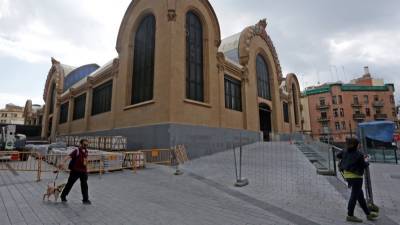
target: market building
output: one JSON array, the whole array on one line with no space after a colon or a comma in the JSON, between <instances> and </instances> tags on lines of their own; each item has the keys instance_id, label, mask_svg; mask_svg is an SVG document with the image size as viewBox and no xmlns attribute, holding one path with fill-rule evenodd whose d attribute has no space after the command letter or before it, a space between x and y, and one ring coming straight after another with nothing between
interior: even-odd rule
<instances>
[{"instance_id":1,"label":"market building","mask_svg":"<svg viewBox=\"0 0 400 225\"><path fill-rule=\"evenodd\" d=\"M302 98L303 107L308 107L308 110L302 110L302 117L306 119L302 121L305 132L309 128L309 132L313 137L322 141L339 142L343 143L346 139L356 134L357 123L380 120L389 120L397 123L397 112L395 102L394 93L395 89L393 84L385 84L382 79L374 79L370 73L368 67L365 67L363 76L346 84L340 82L325 84L319 86L307 88L303 93Z\"/></svg>"},{"instance_id":2,"label":"market building","mask_svg":"<svg viewBox=\"0 0 400 225\"><path fill-rule=\"evenodd\" d=\"M137 0L131 2L120 25L116 46L118 57L101 67L95 64L73 67L65 65L54 59L45 84L43 98L46 103L44 109L42 137L49 138L66 135L120 135L128 137L128 149L161 147L165 148L176 142L185 143L194 151L202 151L204 144L221 144L241 138L248 141L270 140L282 134L301 131L300 98L300 89L296 74L283 75L277 52L270 37L267 33L267 22L263 19L256 24L245 28L242 32L222 40L218 19L208 0L175 0L151 1Z\"/></svg>"},{"instance_id":3,"label":"market building","mask_svg":"<svg viewBox=\"0 0 400 225\"><path fill-rule=\"evenodd\" d=\"M43 113L43 109L44 107L38 104L32 104L32 100L27 100L24 109L24 114L23 112L24 121L24 125L29 125L40 126L42 125Z\"/></svg>"}]
</instances>

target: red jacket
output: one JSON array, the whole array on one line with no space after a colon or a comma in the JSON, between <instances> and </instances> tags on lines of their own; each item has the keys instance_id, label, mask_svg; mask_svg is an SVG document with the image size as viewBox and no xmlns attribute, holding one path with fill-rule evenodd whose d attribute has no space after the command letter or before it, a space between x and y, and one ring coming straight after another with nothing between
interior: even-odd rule
<instances>
[{"instance_id":1,"label":"red jacket","mask_svg":"<svg viewBox=\"0 0 400 225\"><path fill-rule=\"evenodd\" d=\"M84 149L80 147L79 148L75 150L69 155L74 162L71 170L73 171L87 173L87 164L86 166L87 161L88 153L87 149Z\"/></svg>"}]
</instances>

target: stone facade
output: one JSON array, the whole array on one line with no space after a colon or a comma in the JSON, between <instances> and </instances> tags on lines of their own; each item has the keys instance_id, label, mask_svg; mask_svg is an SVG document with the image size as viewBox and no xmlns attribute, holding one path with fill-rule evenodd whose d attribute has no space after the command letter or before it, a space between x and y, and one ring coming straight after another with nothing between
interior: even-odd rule
<instances>
[{"instance_id":1,"label":"stone facade","mask_svg":"<svg viewBox=\"0 0 400 225\"><path fill-rule=\"evenodd\" d=\"M17 106L11 103L9 105L8 103L4 109L0 109L0 123L5 124L13 124L17 125L20 124L24 124L24 116L23 118L24 107Z\"/></svg>"},{"instance_id":2,"label":"stone facade","mask_svg":"<svg viewBox=\"0 0 400 225\"><path fill-rule=\"evenodd\" d=\"M43 113L43 106L35 104L34 103L33 105L31 100L27 100L26 104L25 104L23 116L24 118L24 125L31 125L40 126L42 125Z\"/></svg>"},{"instance_id":3,"label":"stone facade","mask_svg":"<svg viewBox=\"0 0 400 225\"><path fill-rule=\"evenodd\" d=\"M71 73L78 73L80 69L61 64L58 60L52 59L52 66L48 74L43 97L46 103L44 114L42 136L53 138L58 135L77 134L121 134L121 130L139 133L153 126L169 127L157 130L156 139L164 140L160 143L153 140L139 143L133 137L128 140L128 145L136 149L140 146L155 147L171 144L172 140L188 140L186 133L176 131L184 126L188 126L202 133L205 142L212 140L211 134L218 134L222 137L224 132L235 134L241 133L250 140L256 141L260 139L261 130L265 133L264 138L270 138L277 134L301 131L300 114L300 89L296 74L290 74L283 77L277 53L269 36L266 31L267 22L263 19L255 25L247 27L239 34L236 47L238 62L232 61L226 56L222 46L224 42L221 38L219 23L211 4L206 0L170 0L150 1L138 0L132 2L128 8L122 21L117 38L116 49L119 56L105 65L90 73L79 81L66 89L66 81ZM132 83L134 66L135 34L142 21L147 15L154 15L155 22L154 74L152 99L136 104L131 104ZM197 101L186 98L187 55L186 34L186 19L188 12L192 12L200 19L203 31L202 35L203 57L203 84L204 101ZM112 80L111 110L97 115L91 115L92 107L93 89ZM262 56L268 66L268 81L272 96L269 101L258 96L256 61L258 55ZM241 99L241 110L233 110L226 107L226 90L224 84L226 75L240 83ZM86 92L85 116L78 120L73 120L74 99ZM60 106L69 101L67 122L60 124ZM287 121L284 120L283 104L287 104ZM265 117L262 122L260 118L261 114ZM172 136L171 126L175 130Z\"/></svg>"},{"instance_id":4,"label":"stone facade","mask_svg":"<svg viewBox=\"0 0 400 225\"><path fill-rule=\"evenodd\" d=\"M366 68L367 73L358 79L354 80L349 84L336 83L326 84L316 87L307 88L303 95L302 102L307 101L309 109L309 114L304 110L302 116L310 118L311 128L311 132L314 138L325 140L329 137L330 141L339 142L345 142L346 138L356 134L357 123L378 120L389 120L397 123L395 100L394 99L394 84L384 84L373 79Z\"/></svg>"}]
</instances>

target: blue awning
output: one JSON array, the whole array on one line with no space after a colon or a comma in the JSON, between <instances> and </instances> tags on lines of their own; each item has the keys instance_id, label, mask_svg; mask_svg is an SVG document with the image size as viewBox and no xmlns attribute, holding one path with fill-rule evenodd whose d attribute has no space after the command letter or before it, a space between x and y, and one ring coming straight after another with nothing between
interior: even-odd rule
<instances>
[{"instance_id":1,"label":"blue awning","mask_svg":"<svg viewBox=\"0 0 400 225\"><path fill-rule=\"evenodd\" d=\"M357 135L359 139L360 137L360 129L362 129L365 136L370 139L383 142L391 142L393 141L393 137L395 130L395 123L391 121L374 121L372 122L366 122L358 124Z\"/></svg>"}]
</instances>

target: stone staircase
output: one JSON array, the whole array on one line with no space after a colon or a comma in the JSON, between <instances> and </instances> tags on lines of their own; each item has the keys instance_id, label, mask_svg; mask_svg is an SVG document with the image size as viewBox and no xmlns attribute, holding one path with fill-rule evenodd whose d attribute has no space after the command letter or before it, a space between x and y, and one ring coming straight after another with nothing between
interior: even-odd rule
<instances>
[{"instance_id":1,"label":"stone staircase","mask_svg":"<svg viewBox=\"0 0 400 225\"><path fill-rule=\"evenodd\" d=\"M335 175L333 167L329 165L333 163L327 157L323 157L321 153L317 151L308 144L307 144L303 142L295 142L295 143L297 147L308 159L316 168L318 174L328 176L335 176Z\"/></svg>"}]
</instances>

